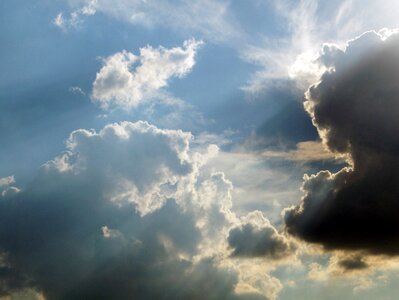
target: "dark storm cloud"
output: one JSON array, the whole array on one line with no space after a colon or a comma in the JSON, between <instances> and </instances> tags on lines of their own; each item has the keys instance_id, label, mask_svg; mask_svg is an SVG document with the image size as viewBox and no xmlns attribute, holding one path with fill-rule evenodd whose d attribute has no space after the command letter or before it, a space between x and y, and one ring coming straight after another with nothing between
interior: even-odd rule
<instances>
[{"instance_id":1,"label":"dark storm cloud","mask_svg":"<svg viewBox=\"0 0 399 300\"><path fill-rule=\"evenodd\" d=\"M0 296L7 295L22 289L33 288L51 300L68 299L265 299L255 295L236 295L233 290L238 281L237 273L219 268L211 258L204 258L196 263L191 259L196 253L202 235L197 227L195 213L182 209L173 198L162 202L144 214L140 207L139 197L143 197L158 185L166 186L168 178L175 178L190 173L192 165L186 155L188 135L180 131L161 130L144 122L134 123L110 124L99 132L79 130L73 133L68 142L68 151L43 167L32 183L21 191L0 196ZM135 187L138 191L133 199L114 199L116 193L123 192L122 187L127 185L129 190Z\"/></svg>"},{"instance_id":2,"label":"dark storm cloud","mask_svg":"<svg viewBox=\"0 0 399 300\"><path fill-rule=\"evenodd\" d=\"M346 271L351 271L367 269L368 268L368 264L359 256L355 256L353 257L344 258L338 262L338 265Z\"/></svg>"},{"instance_id":3,"label":"dark storm cloud","mask_svg":"<svg viewBox=\"0 0 399 300\"><path fill-rule=\"evenodd\" d=\"M233 248L232 256L239 257L265 257L273 259L280 259L288 255L290 249L290 245L288 241L276 231L276 229L271 226L267 226L258 228L251 224L244 224L243 226L231 229L229 233L228 240L229 246Z\"/></svg>"},{"instance_id":4,"label":"dark storm cloud","mask_svg":"<svg viewBox=\"0 0 399 300\"><path fill-rule=\"evenodd\" d=\"M331 151L348 156L352 162L352 166L333 174L327 171L322 171L315 175L305 177L303 188L305 194L300 205L286 210L285 221L288 232L310 242L322 244L328 249L361 249L374 253L399 255L399 119L399 34L394 34L385 40L373 32L369 32L348 43L346 52L332 46L325 46L320 61L332 68L323 75L319 83L310 87L305 105L322 138Z\"/></svg>"}]
</instances>

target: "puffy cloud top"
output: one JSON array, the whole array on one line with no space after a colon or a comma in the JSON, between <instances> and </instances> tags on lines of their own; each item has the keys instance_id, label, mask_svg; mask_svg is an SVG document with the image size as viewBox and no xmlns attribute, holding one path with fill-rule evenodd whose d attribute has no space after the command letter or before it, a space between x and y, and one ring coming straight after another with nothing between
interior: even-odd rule
<instances>
[{"instance_id":1,"label":"puffy cloud top","mask_svg":"<svg viewBox=\"0 0 399 300\"><path fill-rule=\"evenodd\" d=\"M103 60L103 66L97 74L94 82L92 95L95 102L98 102L103 109L107 109L111 107L120 107L126 109L135 107L141 103L154 97L157 91L167 86L169 80L173 77L183 77L190 72L195 63L195 55L198 48L203 42L192 39L184 42L183 47L178 47L167 49L161 46L157 48L153 48L149 46L140 49L140 54L137 56L125 50L112 55Z\"/></svg>"},{"instance_id":2,"label":"puffy cloud top","mask_svg":"<svg viewBox=\"0 0 399 300\"><path fill-rule=\"evenodd\" d=\"M172 189L180 178L192 172L193 164L188 153L191 134L177 130L163 130L142 121L135 123L125 122L106 125L99 133L82 129L72 132L67 142L67 151L62 155L49 162L45 166L48 171L54 170L63 173L72 173L97 178L106 189L109 197L116 201L125 200L135 202L142 214L160 207L165 199L160 196L162 189L166 191L168 187Z\"/></svg>"},{"instance_id":3,"label":"puffy cloud top","mask_svg":"<svg viewBox=\"0 0 399 300\"><path fill-rule=\"evenodd\" d=\"M204 239L217 237L223 242L224 234L213 234L198 224L213 217L216 209L219 219L218 230L223 233L222 228L229 225L222 210L225 205L217 202L211 209L187 198L196 195L199 201L212 199L228 195L231 187L221 174L216 174L201 186L205 188L214 182L213 188L207 188L207 193L191 184L197 181L196 159L200 159L200 155L189 152L191 134L176 130L163 130L144 122L123 122L108 125L98 132L80 129L73 132L68 139L66 152L46 163L31 183L22 189L0 194L0 297L13 294L24 290L37 292L41 299L202 299L206 289L207 299L223 299L234 300L253 299L266 300L260 293L239 294L234 291L240 279L237 272L220 267L216 259L201 253ZM0 187L7 187L15 181L12 176L0 179ZM183 201L190 202L194 205L183 205Z\"/></svg>"}]
</instances>

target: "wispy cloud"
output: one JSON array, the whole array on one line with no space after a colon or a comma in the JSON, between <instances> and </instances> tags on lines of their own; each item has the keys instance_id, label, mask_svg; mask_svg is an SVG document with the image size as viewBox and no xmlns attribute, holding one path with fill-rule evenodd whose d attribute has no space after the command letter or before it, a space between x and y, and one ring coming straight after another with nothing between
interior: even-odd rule
<instances>
[{"instance_id":1,"label":"wispy cloud","mask_svg":"<svg viewBox=\"0 0 399 300\"><path fill-rule=\"evenodd\" d=\"M326 2L315 0L302 0L295 2L282 0L274 2L275 13L280 19L285 29L281 37L270 37L266 32L258 43L254 43L242 49L242 58L259 66L259 71L255 73L249 83L242 88L249 93L258 93L273 83L273 79L288 78L295 80L300 87L305 90L308 85L316 81L325 70L322 65L318 64L317 60L321 46L325 43L333 43L342 47L346 44L346 41L368 30L379 30L385 27L395 28L399 26L396 12L399 8L398 2L394 0L389 0L381 2L353 0L346 0L330 2Z\"/></svg>"},{"instance_id":2,"label":"wispy cloud","mask_svg":"<svg viewBox=\"0 0 399 300\"><path fill-rule=\"evenodd\" d=\"M64 31L71 29L76 29L81 26L84 21L85 17L94 15L96 12L97 0L88 0L83 6L78 9L71 12L69 16L65 17L63 12L61 12L54 18L53 23Z\"/></svg>"},{"instance_id":3,"label":"wispy cloud","mask_svg":"<svg viewBox=\"0 0 399 300\"><path fill-rule=\"evenodd\" d=\"M217 41L226 41L235 37L241 33L239 27L234 24L232 16L229 9L229 1L195 0L196 1L184 0L175 1L169 0L165 1L159 0L118 0L110 2L105 0L86 0L82 1L74 2L73 7L78 7L71 12L69 17L65 18L63 13L58 14L54 21L56 25L64 29L75 28L82 23L85 17L93 15L96 13L102 13L118 20L136 25L147 27L153 27L160 26L169 28L178 32L183 32L192 34L196 32L208 40Z\"/></svg>"}]
</instances>

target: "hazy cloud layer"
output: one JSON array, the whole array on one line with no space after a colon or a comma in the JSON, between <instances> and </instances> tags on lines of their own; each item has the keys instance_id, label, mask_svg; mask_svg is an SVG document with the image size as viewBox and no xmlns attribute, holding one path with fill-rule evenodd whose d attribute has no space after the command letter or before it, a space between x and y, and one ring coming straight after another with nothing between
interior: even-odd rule
<instances>
[{"instance_id":1,"label":"hazy cloud layer","mask_svg":"<svg viewBox=\"0 0 399 300\"><path fill-rule=\"evenodd\" d=\"M310 162L315 161L322 161L335 160L336 158L334 154L329 151L325 149L325 147L322 143L315 141L304 141L306 142L301 142L296 145L297 147L296 149L288 151L279 151L267 150L261 153L262 155L268 158L272 158L289 160L296 161L306 161Z\"/></svg>"},{"instance_id":2,"label":"hazy cloud layer","mask_svg":"<svg viewBox=\"0 0 399 300\"><path fill-rule=\"evenodd\" d=\"M57 15L53 21L54 24L64 30L71 28L76 28L84 22L85 17L93 15L97 13L103 13L118 20L147 28L159 26L163 26L178 32L196 32L209 39L216 41L223 41L229 38L233 38L240 34L240 30L231 20L228 1L222 1L200 0L202 1L174 0L163 1L155 0L148 1L136 0L117 0L112 3L102 0L80 0L76 1L69 1L74 10L65 17L62 12Z\"/></svg>"},{"instance_id":3,"label":"hazy cloud layer","mask_svg":"<svg viewBox=\"0 0 399 300\"><path fill-rule=\"evenodd\" d=\"M310 87L305 106L318 130L321 137L331 151L348 157L350 167L345 168L334 174L324 170L317 174L305 177L303 188L305 194L300 205L285 211L285 222L289 232L308 241L323 244L326 248L363 249L374 253L399 254L399 222L396 214L399 209L399 191L398 187L399 177L399 139L397 133L399 129L399 120L397 116L399 109L399 34L394 34L389 37L369 32L349 42L345 51L331 45L325 45L320 61L329 69L322 77L320 82Z\"/></svg>"}]
</instances>

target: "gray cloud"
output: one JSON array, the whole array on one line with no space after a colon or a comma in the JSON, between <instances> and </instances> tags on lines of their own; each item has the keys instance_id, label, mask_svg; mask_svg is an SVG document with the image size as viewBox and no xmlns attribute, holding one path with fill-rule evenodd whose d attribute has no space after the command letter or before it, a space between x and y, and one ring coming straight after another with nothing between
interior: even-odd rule
<instances>
[{"instance_id":1,"label":"gray cloud","mask_svg":"<svg viewBox=\"0 0 399 300\"><path fill-rule=\"evenodd\" d=\"M332 152L348 156L350 167L345 168L334 174L327 171L322 171L315 175L305 177L303 188L305 194L300 205L285 210L285 221L288 232L310 242L319 243L330 249L361 249L374 253L399 254L399 222L397 216L399 209L399 156L399 119L397 114L399 105L399 34L394 34L386 39L373 32L369 32L349 42L345 51L333 46L325 46L320 61L330 68L322 77L320 82L310 87L305 105L321 137Z\"/></svg>"},{"instance_id":2,"label":"gray cloud","mask_svg":"<svg viewBox=\"0 0 399 300\"><path fill-rule=\"evenodd\" d=\"M118 124L110 124L99 132L79 130L72 133L67 143L67 151L44 166L30 184L16 193L5 194L0 197L0 295L8 295L18 291L31 288L43 294L46 299L203 299L206 292L206 299L266 299L258 295L236 295L234 289L239 280L236 272L220 268L212 258L202 258L198 261L193 261L203 235L196 225L196 216L193 211L183 208L171 197L178 179L191 174L194 164L187 152L190 135L180 131L162 130L143 122L133 123L125 122Z\"/></svg>"},{"instance_id":3,"label":"gray cloud","mask_svg":"<svg viewBox=\"0 0 399 300\"><path fill-rule=\"evenodd\" d=\"M353 257L344 258L338 262L338 265L347 271L350 271L367 269L369 265L363 260L361 256L355 256Z\"/></svg>"},{"instance_id":4,"label":"gray cloud","mask_svg":"<svg viewBox=\"0 0 399 300\"><path fill-rule=\"evenodd\" d=\"M286 256L289 249L289 243L272 227L256 228L251 224L246 224L240 227L232 229L229 233L228 242L230 246L234 249L232 255L238 257L266 257L274 259L278 259Z\"/></svg>"},{"instance_id":5,"label":"gray cloud","mask_svg":"<svg viewBox=\"0 0 399 300\"><path fill-rule=\"evenodd\" d=\"M231 229L228 236L228 244L233 249L232 256L235 257L265 257L273 259L280 259L289 255L294 250L294 246L270 224L269 220L265 218L260 211L253 211L243 218L241 225Z\"/></svg>"}]
</instances>

